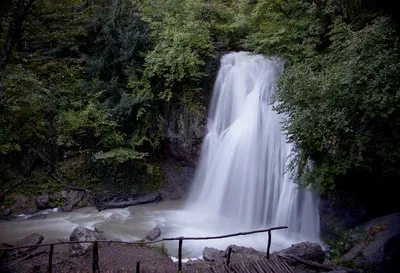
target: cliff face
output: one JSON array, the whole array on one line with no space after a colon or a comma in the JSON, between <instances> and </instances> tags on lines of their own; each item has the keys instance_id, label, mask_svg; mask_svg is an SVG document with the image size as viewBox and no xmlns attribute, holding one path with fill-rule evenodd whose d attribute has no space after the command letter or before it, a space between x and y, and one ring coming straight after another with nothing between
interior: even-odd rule
<instances>
[{"instance_id":1,"label":"cliff face","mask_svg":"<svg viewBox=\"0 0 400 273\"><path fill-rule=\"evenodd\" d=\"M166 140L165 147L166 153L178 160L185 161L188 165L195 166L200 155L202 140L206 133L206 106L199 106L195 111L182 104L169 104L166 113L166 118L164 122L164 133Z\"/></svg>"}]
</instances>

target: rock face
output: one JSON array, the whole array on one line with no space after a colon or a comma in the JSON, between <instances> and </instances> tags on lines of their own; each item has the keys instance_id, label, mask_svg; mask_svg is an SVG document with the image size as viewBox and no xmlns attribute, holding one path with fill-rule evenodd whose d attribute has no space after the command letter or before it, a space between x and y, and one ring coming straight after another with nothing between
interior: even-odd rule
<instances>
[{"instance_id":1,"label":"rock face","mask_svg":"<svg viewBox=\"0 0 400 273\"><path fill-rule=\"evenodd\" d=\"M148 233L145 238L146 240L153 241L161 235L161 231L159 227L156 227Z\"/></svg>"},{"instance_id":2,"label":"rock face","mask_svg":"<svg viewBox=\"0 0 400 273\"><path fill-rule=\"evenodd\" d=\"M164 134L167 140L166 146L168 153L177 159L182 160L191 164L194 165L199 157L202 140L206 132L205 126L206 120L206 110L204 106L198 106L195 111L182 103L175 103L167 106L165 110L164 130Z\"/></svg>"},{"instance_id":3,"label":"rock face","mask_svg":"<svg viewBox=\"0 0 400 273\"><path fill-rule=\"evenodd\" d=\"M320 245L315 243L306 242L302 242L302 243L292 245L290 248L283 250L277 253L286 254L288 254L296 256L303 259L315 262L322 263L324 262L325 258L325 254Z\"/></svg>"},{"instance_id":4,"label":"rock face","mask_svg":"<svg viewBox=\"0 0 400 273\"><path fill-rule=\"evenodd\" d=\"M84 227L76 227L73 231L70 236L70 241L89 241L102 240L106 240L105 236L102 234L98 232L88 229ZM93 243L77 243L73 244L70 244L69 249L71 255L73 256L77 256L85 254L88 250L92 248Z\"/></svg>"},{"instance_id":5,"label":"rock face","mask_svg":"<svg viewBox=\"0 0 400 273\"><path fill-rule=\"evenodd\" d=\"M369 220L366 209L361 205L353 204L352 198L343 194L339 194L336 196L321 196L318 206L320 217L320 234L322 238L328 239L339 239L341 234L345 231L363 223L368 220Z\"/></svg>"},{"instance_id":6,"label":"rock face","mask_svg":"<svg viewBox=\"0 0 400 273\"><path fill-rule=\"evenodd\" d=\"M400 213L395 213L372 220L363 225L361 229L363 233L363 237L345 255L341 257L340 261L344 263L352 263L358 267L367 268L376 268L379 272L386 273L391 273L400 272Z\"/></svg>"}]
</instances>

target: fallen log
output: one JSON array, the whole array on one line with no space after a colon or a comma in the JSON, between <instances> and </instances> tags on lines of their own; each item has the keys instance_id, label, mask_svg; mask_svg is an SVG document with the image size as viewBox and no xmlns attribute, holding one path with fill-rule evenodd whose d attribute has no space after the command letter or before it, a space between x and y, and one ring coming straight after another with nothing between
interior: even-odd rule
<instances>
[{"instance_id":1,"label":"fallen log","mask_svg":"<svg viewBox=\"0 0 400 273\"><path fill-rule=\"evenodd\" d=\"M101 203L103 204L96 206L99 211L107 209L124 208L130 206L138 205L143 204L158 202L162 200L161 194L159 193L155 193L157 194L153 194L141 197L136 198L136 199L124 201L114 201L105 203Z\"/></svg>"},{"instance_id":2,"label":"fallen log","mask_svg":"<svg viewBox=\"0 0 400 273\"><path fill-rule=\"evenodd\" d=\"M322 270L337 271L345 271L349 273L360 273L362 272L356 269L339 266L329 265L325 264L321 264L316 262L309 261L301 258L294 255L288 254L278 254L280 257L288 259L291 259L306 265L310 267Z\"/></svg>"}]
</instances>

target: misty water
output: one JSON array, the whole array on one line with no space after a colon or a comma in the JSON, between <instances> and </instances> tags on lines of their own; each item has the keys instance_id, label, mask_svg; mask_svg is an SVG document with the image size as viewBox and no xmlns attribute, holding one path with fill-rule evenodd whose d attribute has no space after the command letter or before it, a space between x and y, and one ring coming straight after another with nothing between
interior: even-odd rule
<instances>
[{"instance_id":1,"label":"misty water","mask_svg":"<svg viewBox=\"0 0 400 273\"><path fill-rule=\"evenodd\" d=\"M199 164L191 193L188 200L163 201L159 203L142 205L120 209L112 209L99 212L93 207L82 208L72 212L50 212L45 219L35 219L0 221L0 241L12 243L34 232L42 234L47 241L68 240L70 234L75 227L82 226L103 231L107 238L128 241L143 239L150 230L156 226L161 228L163 237L190 236L212 236L284 225L290 226L288 230L272 232L272 250L278 250L304 240L319 241L319 220L316 202L317 198L311 192L298 189L285 172L291 147L286 141L281 129L282 117L272 110L272 99L277 87L276 82L283 69L283 63L278 59L240 52L225 55L221 60L221 65L216 81L208 117L207 128L208 132L204 140ZM184 257L200 257L204 246L224 249L230 244L250 246L260 250L265 250L267 242L267 234L257 234L220 240L206 241L184 241ZM176 256L178 242L168 242L166 245L170 254Z\"/></svg>"}]
</instances>

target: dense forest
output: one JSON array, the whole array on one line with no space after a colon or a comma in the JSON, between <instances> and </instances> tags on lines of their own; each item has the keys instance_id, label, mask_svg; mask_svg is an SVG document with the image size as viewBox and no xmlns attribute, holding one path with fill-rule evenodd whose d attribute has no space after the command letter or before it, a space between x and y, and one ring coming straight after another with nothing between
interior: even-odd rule
<instances>
[{"instance_id":1,"label":"dense forest","mask_svg":"<svg viewBox=\"0 0 400 273\"><path fill-rule=\"evenodd\" d=\"M355 0L71 0L1 0L0 8L0 198L3 203L12 202L10 193L17 192L32 195L55 191L68 187L76 187L105 192L120 190L134 194L144 194L156 191L162 185L162 174L157 164L167 138L164 129L171 105L182 105L194 113L207 106L219 57L226 52L243 50L281 58L287 62L276 96L276 110L285 115L284 130L294 149L290 169L294 179L304 187L311 185L318 193L331 194L342 191L366 204L372 213L380 214L400 209L395 188L400 176L400 64L398 10L390 1Z\"/></svg>"}]
</instances>

